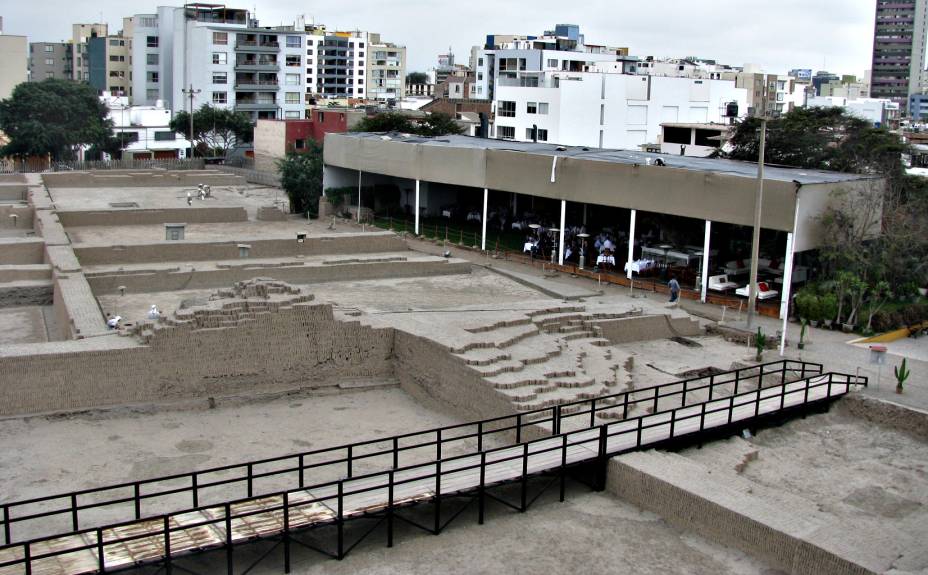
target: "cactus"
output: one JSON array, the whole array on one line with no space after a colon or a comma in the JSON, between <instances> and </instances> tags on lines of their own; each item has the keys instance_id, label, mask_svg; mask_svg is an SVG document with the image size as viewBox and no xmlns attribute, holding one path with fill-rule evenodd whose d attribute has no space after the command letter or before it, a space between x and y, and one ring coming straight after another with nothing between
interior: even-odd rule
<instances>
[{"instance_id":1,"label":"cactus","mask_svg":"<svg viewBox=\"0 0 928 575\"><path fill-rule=\"evenodd\" d=\"M754 340L757 353L756 358L758 362L762 361L763 357L763 352L766 346L767 338L763 332L759 326Z\"/></svg>"},{"instance_id":2,"label":"cactus","mask_svg":"<svg viewBox=\"0 0 928 575\"><path fill-rule=\"evenodd\" d=\"M911 372L907 368L906 358L903 358L902 362L900 366L894 367L894 373L897 381L896 392L902 394L904 382L909 378Z\"/></svg>"},{"instance_id":3,"label":"cactus","mask_svg":"<svg viewBox=\"0 0 928 575\"><path fill-rule=\"evenodd\" d=\"M799 349L803 349L805 344L804 339L806 334L807 326L807 321L804 317L801 321L801 328L799 341L798 346Z\"/></svg>"}]
</instances>

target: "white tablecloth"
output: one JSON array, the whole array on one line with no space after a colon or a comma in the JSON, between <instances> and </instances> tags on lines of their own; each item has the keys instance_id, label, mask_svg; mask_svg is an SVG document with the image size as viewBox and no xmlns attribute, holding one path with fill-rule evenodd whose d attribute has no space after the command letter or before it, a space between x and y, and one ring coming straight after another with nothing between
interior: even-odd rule
<instances>
[{"instance_id":1,"label":"white tablecloth","mask_svg":"<svg viewBox=\"0 0 928 575\"><path fill-rule=\"evenodd\" d=\"M607 263L614 266L615 262L614 256L599 255L597 259L597 265Z\"/></svg>"},{"instance_id":2,"label":"white tablecloth","mask_svg":"<svg viewBox=\"0 0 928 575\"><path fill-rule=\"evenodd\" d=\"M626 262L623 270L628 271L630 266L633 273L640 273L647 270L652 268L655 264L654 260L646 259L640 259L642 260L637 260L630 263Z\"/></svg>"}]
</instances>

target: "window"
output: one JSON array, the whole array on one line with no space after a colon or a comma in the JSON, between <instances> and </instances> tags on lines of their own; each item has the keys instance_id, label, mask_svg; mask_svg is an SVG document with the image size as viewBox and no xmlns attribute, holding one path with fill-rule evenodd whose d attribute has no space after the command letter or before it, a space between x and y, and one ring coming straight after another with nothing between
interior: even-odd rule
<instances>
[{"instance_id":1,"label":"window","mask_svg":"<svg viewBox=\"0 0 928 575\"><path fill-rule=\"evenodd\" d=\"M289 48L300 48L302 45L302 40L300 36L286 36L286 46Z\"/></svg>"},{"instance_id":2,"label":"window","mask_svg":"<svg viewBox=\"0 0 928 575\"><path fill-rule=\"evenodd\" d=\"M109 45L112 46L124 46L126 41L118 39L114 38L110 38L112 39L109 39Z\"/></svg>"},{"instance_id":3,"label":"window","mask_svg":"<svg viewBox=\"0 0 928 575\"><path fill-rule=\"evenodd\" d=\"M477 75L477 79L478 81L482 81L483 79L483 73L481 72L480 71Z\"/></svg>"},{"instance_id":4,"label":"window","mask_svg":"<svg viewBox=\"0 0 928 575\"><path fill-rule=\"evenodd\" d=\"M171 141L176 139L176 134L172 131L158 131L154 133L154 137L155 141Z\"/></svg>"},{"instance_id":5,"label":"window","mask_svg":"<svg viewBox=\"0 0 928 575\"><path fill-rule=\"evenodd\" d=\"M312 48L308 48L306 52L308 56L309 55L313 55L313 50Z\"/></svg>"},{"instance_id":6,"label":"window","mask_svg":"<svg viewBox=\"0 0 928 575\"><path fill-rule=\"evenodd\" d=\"M323 111L322 113L321 111L317 113L317 121L320 123L324 123L325 119L324 121L325 116Z\"/></svg>"},{"instance_id":7,"label":"window","mask_svg":"<svg viewBox=\"0 0 928 575\"><path fill-rule=\"evenodd\" d=\"M212 63L216 65L223 65L227 64L227 54L224 52L212 53Z\"/></svg>"},{"instance_id":8,"label":"window","mask_svg":"<svg viewBox=\"0 0 928 575\"><path fill-rule=\"evenodd\" d=\"M212 84L227 84L227 80L228 80L226 72L212 72Z\"/></svg>"},{"instance_id":9,"label":"window","mask_svg":"<svg viewBox=\"0 0 928 575\"><path fill-rule=\"evenodd\" d=\"M526 113L529 114L536 114L537 112L537 103L535 102L527 102L526 107Z\"/></svg>"},{"instance_id":10,"label":"window","mask_svg":"<svg viewBox=\"0 0 928 575\"><path fill-rule=\"evenodd\" d=\"M364 80L359 78L357 81L358 84L363 84Z\"/></svg>"},{"instance_id":11,"label":"window","mask_svg":"<svg viewBox=\"0 0 928 575\"><path fill-rule=\"evenodd\" d=\"M500 101L499 104L498 112L497 112L500 117L515 117L516 107L516 103L513 101Z\"/></svg>"},{"instance_id":12,"label":"window","mask_svg":"<svg viewBox=\"0 0 928 575\"><path fill-rule=\"evenodd\" d=\"M147 89L146 92L146 98L149 100L154 100L158 99L159 95L159 91L155 88L156 89Z\"/></svg>"},{"instance_id":13,"label":"window","mask_svg":"<svg viewBox=\"0 0 928 575\"><path fill-rule=\"evenodd\" d=\"M110 55L109 57L109 61L112 62L124 62L125 60L125 56L121 55Z\"/></svg>"},{"instance_id":14,"label":"window","mask_svg":"<svg viewBox=\"0 0 928 575\"><path fill-rule=\"evenodd\" d=\"M54 59L52 58L46 58L45 60L45 64L48 66L50 66L54 65Z\"/></svg>"},{"instance_id":15,"label":"window","mask_svg":"<svg viewBox=\"0 0 928 575\"><path fill-rule=\"evenodd\" d=\"M228 32L213 32L212 35L213 44L218 45L228 45Z\"/></svg>"},{"instance_id":16,"label":"window","mask_svg":"<svg viewBox=\"0 0 928 575\"><path fill-rule=\"evenodd\" d=\"M301 67L301 56L297 55L286 55L285 65L288 67Z\"/></svg>"},{"instance_id":17,"label":"window","mask_svg":"<svg viewBox=\"0 0 928 575\"><path fill-rule=\"evenodd\" d=\"M515 128L510 126L498 126L497 133L499 139L515 139Z\"/></svg>"},{"instance_id":18,"label":"window","mask_svg":"<svg viewBox=\"0 0 928 575\"><path fill-rule=\"evenodd\" d=\"M547 67L552 68L558 68L558 60L556 59L548 59L547 62Z\"/></svg>"},{"instance_id":19,"label":"window","mask_svg":"<svg viewBox=\"0 0 928 575\"><path fill-rule=\"evenodd\" d=\"M51 53L54 51L54 47L51 45L45 45L44 47L44 51L47 53Z\"/></svg>"},{"instance_id":20,"label":"window","mask_svg":"<svg viewBox=\"0 0 928 575\"><path fill-rule=\"evenodd\" d=\"M156 72L150 71L146 73L146 79L148 83L158 83L159 81L159 72Z\"/></svg>"},{"instance_id":21,"label":"window","mask_svg":"<svg viewBox=\"0 0 928 575\"><path fill-rule=\"evenodd\" d=\"M484 65L484 61L482 57L480 58L478 58L478 66L482 67Z\"/></svg>"},{"instance_id":22,"label":"window","mask_svg":"<svg viewBox=\"0 0 928 575\"><path fill-rule=\"evenodd\" d=\"M300 93L296 92L285 92L285 104L301 104Z\"/></svg>"},{"instance_id":23,"label":"window","mask_svg":"<svg viewBox=\"0 0 928 575\"><path fill-rule=\"evenodd\" d=\"M285 74L285 85L300 85L300 74Z\"/></svg>"},{"instance_id":24,"label":"window","mask_svg":"<svg viewBox=\"0 0 928 575\"><path fill-rule=\"evenodd\" d=\"M50 71L46 72L46 78L54 78L54 73Z\"/></svg>"},{"instance_id":25,"label":"window","mask_svg":"<svg viewBox=\"0 0 928 575\"><path fill-rule=\"evenodd\" d=\"M548 103L540 102L538 105L538 111L537 113L541 115L547 115L548 113L549 105Z\"/></svg>"},{"instance_id":26,"label":"window","mask_svg":"<svg viewBox=\"0 0 928 575\"><path fill-rule=\"evenodd\" d=\"M146 41L147 47L154 48L158 47L159 45L159 37L157 36L147 36Z\"/></svg>"},{"instance_id":27,"label":"window","mask_svg":"<svg viewBox=\"0 0 928 575\"><path fill-rule=\"evenodd\" d=\"M537 141L547 141L547 129L537 129ZM533 140L533 128L526 128L526 140Z\"/></svg>"},{"instance_id":28,"label":"window","mask_svg":"<svg viewBox=\"0 0 928 575\"><path fill-rule=\"evenodd\" d=\"M212 103L217 104L226 104L228 101L227 92L212 92Z\"/></svg>"},{"instance_id":29,"label":"window","mask_svg":"<svg viewBox=\"0 0 928 575\"><path fill-rule=\"evenodd\" d=\"M285 111L284 116L285 118L290 119L300 119L302 114L298 111Z\"/></svg>"},{"instance_id":30,"label":"window","mask_svg":"<svg viewBox=\"0 0 928 575\"><path fill-rule=\"evenodd\" d=\"M108 75L108 77L113 78L124 78L125 76L125 71L119 70L111 70Z\"/></svg>"}]
</instances>

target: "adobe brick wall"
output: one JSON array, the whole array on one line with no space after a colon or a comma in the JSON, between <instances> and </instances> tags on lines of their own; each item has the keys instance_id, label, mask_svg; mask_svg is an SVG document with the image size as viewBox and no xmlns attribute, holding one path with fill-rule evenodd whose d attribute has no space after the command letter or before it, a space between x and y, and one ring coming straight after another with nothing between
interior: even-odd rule
<instances>
[{"instance_id":1,"label":"adobe brick wall","mask_svg":"<svg viewBox=\"0 0 928 575\"><path fill-rule=\"evenodd\" d=\"M0 174L0 183L6 184L9 183L25 183L26 179L24 175L19 173L13 173L11 174Z\"/></svg>"},{"instance_id":2,"label":"adobe brick wall","mask_svg":"<svg viewBox=\"0 0 928 575\"><path fill-rule=\"evenodd\" d=\"M0 284L12 282L31 281L38 280L50 282L52 274L51 266L45 264L24 264L20 265L0 265Z\"/></svg>"},{"instance_id":3,"label":"adobe brick wall","mask_svg":"<svg viewBox=\"0 0 928 575\"><path fill-rule=\"evenodd\" d=\"M609 340L612 344L617 345L638 341L645 341L670 338L677 336L696 336L702 333L698 323L686 318L673 318L663 315L649 315L597 321L592 323L602 328L601 336Z\"/></svg>"},{"instance_id":4,"label":"adobe brick wall","mask_svg":"<svg viewBox=\"0 0 928 575\"><path fill-rule=\"evenodd\" d=\"M243 178L216 170L180 170L172 171L150 170L113 170L90 172L62 172L43 174L43 179L47 187L72 187L76 188L93 187L180 187L195 186L200 183L212 185L242 185L246 183Z\"/></svg>"},{"instance_id":5,"label":"adobe brick wall","mask_svg":"<svg viewBox=\"0 0 928 575\"><path fill-rule=\"evenodd\" d=\"M470 273L471 266L469 262L453 262L446 260L431 260L427 261L406 261L347 264L242 268L216 269L198 271L182 268L136 273L87 273L87 280L95 294L115 294L119 286L125 286L129 292L138 293L195 289L217 288L258 277L268 277L295 284L407 277L421 277L439 275Z\"/></svg>"},{"instance_id":6,"label":"adobe brick wall","mask_svg":"<svg viewBox=\"0 0 928 575\"><path fill-rule=\"evenodd\" d=\"M225 242L166 241L140 245L110 246L75 246L74 251L82 265L103 265L121 263L153 263L157 262L230 260L239 258L238 241L231 239ZM392 233L387 232L380 234L353 235L343 234L308 238L302 243L297 243L296 238L267 240L241 239L251 246L250 257L256 259L330 254L335 255L385 252L389 251L404 252L408 249L402 238Z\"/></svg>"},{"instance_id":7,"label":"adobe brick wall","mask_svg":"<svg viewBox=\"0 0 928 575\"><path fill-rule=\"evenodd\" d=\"M247 212L244 207L189 207L187 208L136 209L92 210L56 211L60 222L65 227L90 226L108 226L145 225L169 223L220 223L248 221Z\"/></svg>"},{"instance_id":8,"label":"adobe brick wall","mask_svg":"<svg viewBox=\"0 0 928 575\"><path fill-rule=\"evenodd\" d=\"M176 328L157 330L146 344L113 349L112 336L67 343L65 351L55 352L56 344L35 344L36 353L28 355L0 355L0 415L8 415L84 409L118 405L216 397L246 393L278 392L334 382L338 377L392 377L393 330L366 327L357 322L335 321L330 305L300 303L276 312L259 313L236 326L201 329Z\"/></svg>"},{"instance_id":9,"label":"adobe brick wall","mask_svg":"<svg viewBox=\"0 0 928 575\"><path fill-rule=\"evenodd\" d=\"M31 206L22 205L0 204L0 229L14 229L33 230L34 210ZM16 215L17 219L14 227L14 221L11 215Z\"/></svg>"},{"instance_id":10,"label":"adobe brick wall","mask_svg":"<svg viewBox=\"0 0 928 575\"><path fill-rule=\"evenodd\" d=\"M15 285L4 285L0 280L0 308L20 306L44 306L52 304L53 292L53 286L50 280L36 281L20 282Z\"/></svg>"},{"instance_id":11,"label":"adobe brick wall","mask_svg":"<svg viewBox=\"0 0 928 575\"><path fill-rule=\"evenodd\" d=\"M0 241L0 265L42 264L44 260L44 242L40 239L1 238Z\"/></svg>"},{"instance_id":12,"label":"adobe brick wall","mask_svg":"<svg viewBox=\"0 0 928 575\"><path fill-rule=\"evenodd\" d=\"M0 201L26 201L28 186L24 183L8 183L0 182Z\"/></svg>"}]
</instances>

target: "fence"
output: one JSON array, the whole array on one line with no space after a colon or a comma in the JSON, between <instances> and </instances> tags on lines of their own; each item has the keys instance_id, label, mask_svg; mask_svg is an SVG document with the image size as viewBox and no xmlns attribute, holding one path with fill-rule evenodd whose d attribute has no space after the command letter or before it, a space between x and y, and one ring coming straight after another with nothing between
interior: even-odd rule
<instances>
[{"instance_id":1,"label":"fence","mask_svg":"<svg viewBox=\"0 0 928 575\"><path fill-rule=\"evenodd\" d=\"M687 390L686 381L666 385L683 385L683 390L664 395L679 395L679 405L660 412L645 410L643 414L612 423L561 432L561 421L571 415L558 408L549 408L550 433L523 443L452 456L442 455L442 442L465 436L443 439L442 431L477 426L480 434L487 423L519 416L510 416L433 430L435 438L417 445L436 449L436 458L430 462L399 465L397 441L382 454L393 454L393 465L385 470L352 476L352 449L364 443L345 446L347 454L331 463L348 464L348 476L311 485L304 482L305 454L291 457L297 465L274 472L299 476L299 488L272 491L256 497L252 489L256 475L253 462L247 464L248 497L204 506L197 498L198 490L218 484L198 482L198 474L161 478L153 482L188 476L192 485L164 492L192 494L193 507L180 514L159 514L141 522L139 484L135 483L135 519L100 527L77 529L75 493L71 495L74 529L69 536L47 536L0 548L0 569L21 564L27 575L36 571L78 575L164 561L170 573L173 555L218 548L226 551L228 574L233 574L233 546L257 538L282 537L285 573L289 571L291 542L340 560L384 521L387 526L387 545L393 547L393 522L398 519L437 536L475 499L478 504L478 523L483 523L487 498L524 512L541 493L528 500L527 483L530 476L554 476L544 488L559 483L562 502L567 469L584 466L592 472L591 487L604 488L606 463L610 457L639 449L698 439L706 432L729 433L733 427L774 417L846 394L855 385L867 386L867 378L847 374L823 373L820 365L786 361L774 363L768 375L782 374L778 383L763 387L764 366L756 367L758 382L753 390L736 389L725 397L712 399L713 382ZM293 538L294 532L326 525L335 526L337 538L333 552ZM432 503L433 520L424 525L398 513L401 509L424 502ZM519 503L511 503L489 492L491 486L521 483ZM376 521L353 542L346 541L345 524L350 518ZM442 514L442 501L464 496L470 500L455 512ZM709 388L709 400L687 403L687 391ZM712 377L733 375L736 387L741 369ZM641 390L658 397L662 386ZM787 372L800 375L787 383ZM133 502L131 495L118 502ZM596 405L589 410L595 420Z\"/></svg>"},{"instance_id":2,"label":"fence","mask_svg":"<svg viewBox=\"0 0 928 575\"><path fill-rule=\"evenodd\" d=\"M280 175L248 168L241 168L225 165L218 165L214 167L221 171L242 177L250 183L272 187L281 187Z\"/></svg>"},{"instance_id":3,"label":"fence","mask_svg":"<svg viewBox=\"0 0 928 575\"><path fill-rule=\"evenodd\" d=\"M17 160L8 158L0 160L0 173L37 173L100 170L128 170L151 169L176 170L203 170L206 164L202 158L184 159L131 159L100 161L53 161L41 158L32 158L24 160Z\"/></svg>"}]
</instances>

